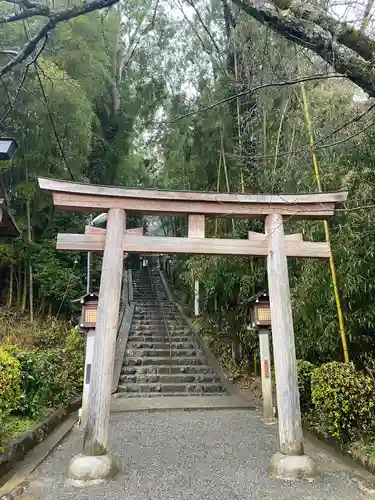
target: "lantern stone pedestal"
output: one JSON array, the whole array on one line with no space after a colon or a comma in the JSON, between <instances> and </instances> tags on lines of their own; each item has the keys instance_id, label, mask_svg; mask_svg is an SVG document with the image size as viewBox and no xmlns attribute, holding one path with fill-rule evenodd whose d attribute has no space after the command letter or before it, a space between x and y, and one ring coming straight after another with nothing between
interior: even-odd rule
<instances>
[{"instance_id":1,"label":"lantern stone pedestal","mask_svg":"<svg viewBox=\"0 0 375 500\"><path fill-rule=\"evenodd\" d=\"M266 328L260 328L258 332L259 338L261 369L262 394L263 404L263 413L264 423L268 424L272 424L276 422L273 415L272 386L271 365L271 361L269 339L269 330Z\"/></svg>"},{"instance_id":2,"label":"lantern stone pedestal","mask_svg":"<svg viewBox=\"0 0 375 500\"><path fill-rule=\"evenodd\" d=\"M94 349L95 333L95 329L89 329L87 333L86 340L85 366L84 371L84 382L83 389L81 421L80 423L81 427L85 428L86 424L87 416L87 411L89 396L91 374L91 370L92 366Z\"/></svg>"},{"instance_id":3,"label":"lantern stone pedestal","mask_svg":"<svg viewBox=\"0 0 375 500\"><path fill-rule=\"evenodd\" d=\"M89 456L81 454L74 456L71 460L68 467L68 477L77 481L87 482L100 481L110 479L116 475L119 470L119 466L115 458L111 454L107 453L107 454L96 456Z\"/></svg>"},{"instance_id":4,"label":"lantern stone pedestal","mask_svg":"<svg viewBox=\"0 0 375 500\"><path fill-rule=\"evenodd\" d=\"M253 327L258 331L261 368L262 397L263 401L263 411L264 423L269 424L276 423L273 414L272 387L271 366L271 361L269 335L271 327L271 317L270 302L268 294L264 292L260 292L247 300L252 305L250 312Z\"/></svg>"}]
</instances>

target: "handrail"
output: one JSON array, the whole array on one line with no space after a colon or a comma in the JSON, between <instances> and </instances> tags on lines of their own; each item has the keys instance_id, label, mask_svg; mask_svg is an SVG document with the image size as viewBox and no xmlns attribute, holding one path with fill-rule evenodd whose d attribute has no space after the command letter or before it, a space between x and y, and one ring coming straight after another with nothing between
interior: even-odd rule
<instances>
[{"instance_id":1,"label":"handrail","mask_svg":"<svg viewBox=\"0 0 375 500\"><path fill-rule=\"evenodd\" d=\"M223 385L229 394L233 394L234 392L232 385L225 374L220 364L215 356L209 347L205 342L196 325L194 325L192 320L187 317L184 311L182 306L176 301L170 289L167 281L162 271L159 268L159 275L164 287L166 293L170 302L176 307L185 323L187 325L199 347L203 352L210 365L219 376Z\"/></svg>"},{"instance_id":2,"label":"handrail","mask_svg":"<svg viewBox=\"0 0 375 500\"><path fill-rule=\"evenodd\" d=\"M133 302L133 282L132 271L130 268L128 271L128 300L129 304Z\"/></svg>"},{"instance_id":3,"label":"handrail","mask_svg":"<svg viewBox=\"0 0 375 500\"><path fill-rule=\"evenodd\" d=\"M152 269L150 273L150 268L148 268L148 269L151 285L154 288L159 305L159 308L161 312L162 318L164 322L165 330L167 332L169 345L169 372L171 375L172 371L172 345L170 333L167 322L165 316L163 306L160 299L157 287L153 278L152 271ZM165 337L163 334L163 339L165 342Z\"/></svg>"}]
</instances>

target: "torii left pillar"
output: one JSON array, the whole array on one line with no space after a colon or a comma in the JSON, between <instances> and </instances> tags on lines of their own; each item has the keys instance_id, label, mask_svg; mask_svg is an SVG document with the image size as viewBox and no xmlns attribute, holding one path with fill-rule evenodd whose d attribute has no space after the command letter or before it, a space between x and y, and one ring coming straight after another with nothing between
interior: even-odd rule
<instances>
[{"instance_id":1,"label":"torii left pillar","mask_svg":"<svg viewBox=\"0 0 375 500\"><path fill-rule=\"evenodd\" d=\"M112 381L116 346L123 266L123 241L126 225L126 215L124 209L110 209L108 213L107 227L102 267L96 328L94 350L86 423L84 437L83 453L74 457L69 464L69 476L74 479L84 481L105 479L113 476L117 472L118 468L115 458L108 453L108 439Z\"/></svg>"}]
</instances>

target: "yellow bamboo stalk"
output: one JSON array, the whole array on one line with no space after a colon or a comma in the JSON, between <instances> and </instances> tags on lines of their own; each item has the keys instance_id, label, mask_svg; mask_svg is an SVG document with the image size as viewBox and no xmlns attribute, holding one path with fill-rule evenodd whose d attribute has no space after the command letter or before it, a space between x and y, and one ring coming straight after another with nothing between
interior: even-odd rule
<instances>
[{"instance_id":1,"label":"yellow bamboo stalk","mask_svg":"<svg viewBox=\"0 0 375 500\"><path fill-rule=\"evenodd\" d=\"M326 242L329 244L330 250L330 255L329 259L332 282L336 305L340 331L340 333L345 363L349 363L349 356L347 342L347 338L339 291L336 271L334 259L330 242L330 234L328 221L324 220L323 222ZM314 148L315 142L307 98L304 84L302 81L301 86L301 92L307 132L311 148L314 170L318 191L322 191L318 160L316 152Z\"/></svg>"},{"instance_id":2,"label":"yellow bamboo stalk","mask_svg":"<svg viewBox=\"0 0 375 500\"><path fill-rule=\"evenodd\" d=\"M289 103L289 98L288 98L282 111L279 124L277 137L275 149L274 166L273 172L272 187L272 194L274 191L274 189L276 181L276 173L278 160L279 152L280 141L282 132L283 125L286 115L287 110Z\"/></svg>"},{"instance_id":3,"label":"yellow bamboo stalk","mask_svg":"<svg viewBox=\"0 0 375 500\"><path fill-rule=\"evenodd\" d=\"M225 177L226 182L227 192L230 193L230 189L228 172L224 147L222 131L220 131L221 151L222 158ZM235 233L235 223L233 217L232 219L232 228L233 236Z\"/></svg>"},{"instance_id":4,"label":"yellow bamboo stalk","mask_svg":"<svg viewBox=\"0 0 375 500\"><path fill-rule=\"evenodd\" d=\"M242 162L242 144L241 127L240 106L240 102L238 96L236 100L237 122L238 141L240 162ZM235 75L236 89L237 91L238 78L237 55L236 49L234 52L234 63ZM241 163L240 172L241 190L243 194L245 191L245 187L244 182L243 169L242 165Z\"/></svg>"}]
</instances>

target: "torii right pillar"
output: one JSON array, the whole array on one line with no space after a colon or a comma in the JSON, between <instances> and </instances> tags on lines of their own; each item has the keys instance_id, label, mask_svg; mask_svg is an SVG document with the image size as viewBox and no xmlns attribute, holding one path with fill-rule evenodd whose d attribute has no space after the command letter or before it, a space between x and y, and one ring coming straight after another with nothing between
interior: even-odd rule
<instances>
[{"instance_id":1,"label":"torii right pillar","mask_svg":"<svg viewBox=\"0 0 375 500\"><path fill-rule=\"evenodd\" d=\"M285 240L284 236L283 217L278 214L271 214L266 217L265 230L268 242L267 266L269 294L271 311L273 347L276 381L280 451L272 457L270 467L273 474L280 478L289 479L311 478L317 474L315 466L312 460L304 454L301 416L297 375L294 333L286 252L284 244Z\"/></svg>"}]
</instances>

